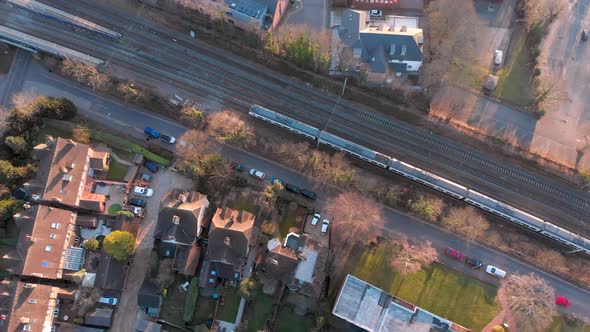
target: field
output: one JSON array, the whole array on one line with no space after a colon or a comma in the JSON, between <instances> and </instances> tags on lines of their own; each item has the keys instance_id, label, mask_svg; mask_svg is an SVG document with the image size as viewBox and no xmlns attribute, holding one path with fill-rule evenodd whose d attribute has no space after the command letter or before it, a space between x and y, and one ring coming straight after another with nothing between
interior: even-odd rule
<instances>
[{"instance_id":1,"label":"field","mask_svg":"<svg viewBox=\"0 0 590 332\"><path fill-rule=\"evenodd\" d=\"M530 68L530 60L529 51L526 45L526 33L522 27L514 31L512 38L510 49L510 56L508 57L504 67L498 71L497 75L499 80L495 93L496 97L502 99L519 106L525 106L531 103L530 81L531 77Z\"/></svg>"},{"instance_id":2,"label":"field","mask_svg":"<svg viewBox=\"0 0 590 332\"><path fill-rule=\"evenodd\" d=\"M480 331L500 311L500 307L496 300L496 288L481 282L464 274L439 264L435 264L415 274L404 277L391 269L387 260L389 252L381 246L373 252L367 251L355 257L350 258L345 268L345 273L350 273L363 280L383 289L388 292L438 315L449 319L474 331Z\"/></svg>"}]
</instances>

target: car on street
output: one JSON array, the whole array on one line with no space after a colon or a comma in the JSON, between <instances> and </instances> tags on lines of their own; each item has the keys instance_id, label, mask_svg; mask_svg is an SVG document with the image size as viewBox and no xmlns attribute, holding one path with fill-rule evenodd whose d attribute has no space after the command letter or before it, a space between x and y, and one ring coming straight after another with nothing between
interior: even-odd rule
<instances>
[{"instance_id":1,"label":"car on street","mask_svg":"<svg viewBox=\"0 0 590 332\"><path fill-rule=\"evenodd\" d=\"M176 138L172 136L168 135L162 133L161 135L160 133L160 139L165 142L167 143L174 144L176 142Z\"/></svg>"},{"instance_id":2,"label":"car on street","mask_svg":"<svg viewBox=\"0 0 590 332\"><path fill-rule=\"evenodd\" d=\"M304 189L302 191L301 189L301 194L306 197L310 199L316 201L318 197L317 193L314 192L310 190Z\"/></svg>"},{"instance_id":3,"label":"car on street","mask_svg":"<svg viewBox=\"0 0 590 332\"><path fill-rule=\"evenodd\" d=\"M321 219L321 215L319 213L315 213L311 221L311 226L314 226L315 227L320 219Z\"/></svg>"},{"instance_id":4,"label":"car on street","mask_svg":"<svg viewBox=\"0 0 590 332\"><path fill-rule=\"evenodd\" d=\"M381 17L383 15L382 11L377 9L372 9L374 10L370 10L370 16L373 17Z\"/></svg>"},{"instance_id":5,"label":"car on street","mask_svg":"<svg viewBox=\"0 0 590 332\"><path fill-rule=\"evenodd\" d=\"M270 177L269 180L270 183L273 184L275 183L275 181L284 186L284 181L279 178L274 177Z\"/></svg>"},{"instance_id":6,"label":"car on street","mask_svg":"<svg viewBox=\"0 0 590 332\"><path fill-rule=\"evenodd\" d=\"M288 183L285 185L285 189L292 192L297 194L301 194L302 189L299 187L295 185Z\"/></svg>"},{"instance_id":7,"label":"car on street","mask_svg":"<svg viewBox=\"0 0 590 332\"><path fill-rule=\"evenodd\" d=\"M153 189L149 188L136 186L136 187L133 188L133 193L140 196L151 197L153 194Z\"/></svg>"},{"instance_id":8,"label":"car on street","mask_svg":"<svg viewBox=\"0 0 590 332\"><path fill-rule=\"evenodd\" d=\"M322 235L326 235L330 222L328 219L323 219L320 231Z\"/></svg>"},{"instance_id":9,"label":"car on street","mask_svg":"<svg viewBox=\"0 0 590 332\"><path fill-rule=\"evenodd\" d=\"M245 170L245 168L244 166L240 164L235 162L231 162L230 165L231 168L239 172L241 172Z\"/></svg>"},{"instance_id":10,"label":"car on street","mask_svg":"<svg viewBox=\"0 0 590 332\"><path fill-rule=\"evenodd\" d=\"M563 296L559 295L556 298L555 302L556 304L561 306L568 307L572 304L571 303L569 299Z\"/></svg>"},{"instance_id":11,"label":"car on street","mask_svg":"<svg viewBox=\"0 0 590 332\"><path fill-rule=\"evenodd\" d=\"M114 305L113 306L118 304L118 299L114 297L100 297L98 302L101 303L110 305Z\"/></svg>"},{"instance_id":12,"label":"car on street","mask_svg":"<svg viewBox=\"0 0 590 332\"><path fill-rule=\"evenodd\" d=\"M148 159L145 159L143 163L144 167L146 167L150 172L155 173L159 170L159 167L152 161Z\"/></svg>"},{"instance_id":13,"label":"car on street","mask_svg":"<svg viewBox=\"0 0 590 332\"><path fill-rule=\"evenodd\" d=\"M483 265L483 263L475 258L465 256L465 262L469 265L474 269L481 268Z\"/></svg>"},{"instance_id":14,"label":"car on street","mask_svg":"<svg viewBox=\"0 0 590 332\"><path fill-rule=\"evenodd\" d=\"M130 198L128 201L129 204L132 205L144 208L146 207L147 203L145 200L137 198Z\"/></svg>"},{"instance_id":15,"label":"car on street","mask_svg":"<svg viewBox=\"0 0 590 332\"><path fill-rule=\"evenodd\" d=\"M505 278L507 273L504 271L494 266L490 265L488 265L485 270L487 273L499 278Z\"/></svg>"},{"instance_id":16,"label":"car on street","mask_svg":"<svg viewBox=\"0 0 590 332\"><path fill-rule=\"evenodd\" d=\"M262 172L256 169L251 169L249 172L249 174L253 177L263 180L265 177L265 173Z\"/></svg>"},{"instance_id":17,"label":"car on street","mask_svg":"<svg viewBox=\"0 0 590 332\"><path fill-rule=\"evenodd\" d=\"M497 65L501 65L503 61L503 52L499 50L495 50L494 57L494 64Z\"/></svg>"},{"instance_id":18,"label":"car on street","mask_svg":"<svg viewBox=\"0 0 590 332\"><path fill-rule=\"evenodd\" d=\"M146 182L150 182L152 180L152 176L146 173L142 173L139 178L141 180Z\"/></svg>"},{"instance_id":19,"label":"car on street","mask_svg":"<svg viewBox=\"0 0 590 332\"><path fill-rule=\"evenodd\" d=\"M588 30L586 29L585 28L582 32L581 36L581 40L583 41L587 41L588 40L590 35Z\"/></svg>"},{"instance_id":20,"label":"car on street","mask_svg":"<svg viewBox=\"0 0 590 332\"><path fill-rule=\"evenodd\" d=\"M465 259L465 254L453 248L449 247L448 246L445 250L445 254L448 256L456 259L462 261Z\"/></svg>"},{"instance_id":21,"label":"car on street","mask_svg":"<svg viewBox=\"0 0 590 332\"><path fill-rule=\"evenodd\" d=\"M160 136L160 132L156 130L149 127L145 127L144 129L144 133L148 135L153 138L159 138Z\"/></svg>"}]
</instances>

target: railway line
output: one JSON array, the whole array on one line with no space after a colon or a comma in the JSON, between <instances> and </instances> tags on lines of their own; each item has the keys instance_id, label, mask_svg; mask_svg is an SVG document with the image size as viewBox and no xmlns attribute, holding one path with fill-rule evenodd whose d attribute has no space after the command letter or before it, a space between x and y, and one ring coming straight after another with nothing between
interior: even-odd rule
<instances>
[{"instance_id":1,"label":"railway line","mask_svg":"<svg viewBox=\"0 0 590 332\"><path fill-rule=\"evenodd\" d=\"M46 2L122 33L125 39L123 43L105 41L93 42L93 36L56 26L47 29L48 25L39 20L27 26L22 21L17 29L59 43L65 43L70 47L100 57L106 57L112 64L131 69L150 78L163 81L184 90L194 92L203 97L216 96L231 108L247 112L247 107L254 102L280 111L323 129L329 117L328 131L337 133L354 141L359 141L386 154L408 159L439 174L474 187L499 200L518 202L521 209L536 214L542 214L544 218L575 231L588 231L587 223L590 210L587 193L566 188L561 184L549 179L540 180L529 174L488 159L473 151L460 148L445 139L420 130L405 127L383 116L369 112L352 103L344 102L338 104L339 112L332 112L336 98L292 82L281 76L239 59L211 51L210 47L178 36L164 29L153 30L143 27L143 23L104 10L100 7L83 0L76 2L75 11L66 1L52 0ZM26 14L12 8L2 17L21 17ZM0 19L0 23L14 26L20 24Z\"/></svg>"}]
</instances>

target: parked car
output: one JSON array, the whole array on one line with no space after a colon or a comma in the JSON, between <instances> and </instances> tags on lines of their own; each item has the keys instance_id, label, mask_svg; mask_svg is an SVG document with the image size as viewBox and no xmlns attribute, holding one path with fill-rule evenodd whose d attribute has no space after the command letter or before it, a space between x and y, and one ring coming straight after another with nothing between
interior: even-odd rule
<instances>
[{"instance_id":1,"label":"parked car","mask_svg":"<svg viewBox=\"0 0 590 332\"><path fill-rule=\"evenodd\" d=\"M240 164L235 162L231 162L230 165L231 168L237 171L241 172L245 170L245 168L244 166Z\"/></svg>"},{"instance_id":2,"label":"parked car","mask_svg":"<svg viewBox=\"0 0 590 332\"><path fill-rule=\"evenodd\" d=\"M465 262L469 265L471 265L473 269L481 268L483 265L484 264L480 261L474 258L469 257L465 257Z\"/></svg>"},{"instance_id":3,"label":"parked car","mask_svg":"<svg viewBox=\"0 0 590 332\"><path fill-rule=\"evenodd\" d=\"M301 194L306 197L310 199L316 201L318 197L317 193L314 192L306 189L302 189L304 190L301 190Z\"/></svg>"},{"instance_id":4,"label":"parked car","mask_svg":"<svg viewBox=\"0 0 590 332\"><path fill-rule=\"evenodd\" d=\"M146 207L147 203L145 200L137 198L130 198L128 201L129 204L132 205L144 208Z\"/></svg>"},{"instance_id":5,"label":"parked car","mask_svg":"<svg viewBox=\"0 0 590 332\"><path fill-rule=\"evenodd\" d=\"M456 259L462 261L465 259L465 254L453 248L449 247L448 246L445 250L445 254L448 256Z\"/></svg>"},{"instance_id":6,"label":"parked car","mask_svg":"<svg viewBox=\"0 0 590 332\"><path fill-rule=\"evenodd\" d=\"M328 219L323 219L322 224L320 231L322 235L325 235L327 232L330 222Z\"/></svg>"},{"instance_id":7,"label":"parked car","mask_svg":"<svg viewBox=\"0 0 590 332\"><path fill-rule=\"evenodd\" d=\"M184 283L178 286L178 288L181 292L185 292L188 291L188 286L190 285L189 281L185 281Z\"/></svg>"},{"instance_id":8,"label":"parked car","mask_svg":"<svg viewBox=\"0 0 590 332\"><path fill-rule=\"evenodd\" d=\"M153 138L159 138L160 136L160 132L156 130L149 127L145 127L144 129L144 133L148 135Z\"/></svg>"},{"instance_id":9,"label":"parked car","mask_svg":"<svg viewBox=\"0 0 590 332\"><path fill-rule=\"evenodd\" d=\"M321 215L319 213L315 213L311 221L311 226L314 226L315 227L320 219L321 219Z\"/></svg>"},{"instance_id":10,"label":"parked car","mask_svg":"<svg viewBox=\"0 0 590 332\"><path fill-rule=\"evenodd\" d=\"M152 176L146 173L142 173L139 178L139 179L143 181L150 182L152 178Z\"/></svg>"},{"instance_id":11,"label":"parked car","mask_svg":"<svg viewBox=\"0 0 590 332\"><path fill-rule=\"evenodd\" d=\"M145 159L143 163L144 167L145 167L150 171L153 173L156 173L159 169L159 167L152 161L148 159Z\"/></svg>"},{"instance_id":12,"label":"parked car","mask_svg":"<svg viewBox=\"0 0 590 332\"><path fill-rule=\"evenodd\" d=\"M144 211L142 207L134 206L129 206L125 208L125 209L133 213L134 213L135 216L141 217L144 215Z\"/></svg>"},{"instance_id":13,"label":"parked car","mask_svg":"<svg viewBox=\"0 0 590 332\"><path fill-rule=\"evenodd\" d=\"M488 265L486 268L486 272L494 276L501 278L505 278L507 273L504 271L498 268L491 265Z\"/></svg>"},{"instance_id":14,"label":"parked car","mask_svg":"<svg viewBox=\"0 0 590 332\"><path fill-rule=\"evenodd\" d=\"M100 297L98 302L100 303L112 305L117 305L118 303L118 299L114 297Z\"/></svg>"},{"instance_id":15,"label":"parked car","mask_svg":"<svg viewBox=\"0 0 590 332\"><path fill-rule=\"evenodd\" d=\"M556 298L555 302L556 304L561 306L568 307L572 304L571 303L569 299L563 296L559 295Z\"/></svg>"},{"instance_id":16,"label":"parked car","mask_svg":"<svg viewBox=\"0 0 590 332\"><path fill-rule=\"evenodd\" d=\"M589 31L586 29L585 28L582 32L581 36L581 40L583 41L587 41L588 40L590 35L589 36Z\"/></svg>"},{"instance_id":17,"label":"parked car","mask_svg":"<svg viewBox=\"0 0 590 332\"><path fill-rule=\"evenodd\" d=\"M370 16L373 17L381 17L383 15L382 11L377 9L372 9L374 10L370 10Z\"/></svg>"},{"instance_id":18,"label":"parked car","mask_svg":"<svg viewBox=\"0 0 590 332\"><path fill-rule=\"evenodd\" d=\"M153 195L153 189L149 188L141 187L137 186L133 188L133 193L137 195L143 196L150 197Z\"/></svg>"},{"instance_id":19,"label":"parked car","mask_svg":"<svg viewBox=\"0 0 590 332\"><path fill-rule=\"evenodd\" d=\"M270 177L269 180L270 184L271 182L273 185L276 180L279 184L284 185L284 181L279 178L274 177Z\"/></svg>"},{"instance_id":20,"label":"parked car","mask_svg":"<svg viewBox=\"0 0 590 332\"><path fill-rule=\"evenodd\" d=\"M265 173L262 172L256 169L251 169L249 173L252 176L256 178L261 179L261 180L265 178Z\"/></svg>"},{"instance_id":21,"label":"parked car","mask_svg":"<svg viewBox=\"0 0 590 332\"><path fill-rule=\"evenodd\" d=\"M172 136L168 135L162 133L161 135L160 133L160 139L165 142L172 144L174 144L176 142L176 138Z\"/></svg>"},{"instance_id":22,"label":"parked car","mask_svg":"<svg viewBox=\"0 0 590 332\"><path fill-rule=\"evenodd\" d=\"M297 194L301 194L301 188L295 185L287 183L285 187L285 189L292 192Z\"/></svg>"},{"instance_id":23,"label":"parked car","mask_svg":"<svg viewBox=\"0 0 590 332\"><path fill-rule=\"evenodd\" d=\"M494 64L497 65L501 65L503 61L503 52L499 50L495 50L494 57Z\"/></svg>"}]
</instances>

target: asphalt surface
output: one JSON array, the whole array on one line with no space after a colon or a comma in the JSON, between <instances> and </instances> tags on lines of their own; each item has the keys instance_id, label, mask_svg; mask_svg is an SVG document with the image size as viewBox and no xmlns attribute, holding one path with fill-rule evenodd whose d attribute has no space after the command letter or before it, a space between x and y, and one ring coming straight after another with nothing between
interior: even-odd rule
<instances>
[{"instance_id":1,"label":"asphalt surface","mask_svg":"<svg viewBox=\"0 0 590 332\"><path fill-rule=\"evenodd\" d=\"M78 1L73 9L69 1L47 0L50 4L64 7L75 14L123 33L125 37L122 43L100 39L95 35L69 28L18 9L0 5L0 23L107 60L113 65L122 67L190 92L206 100L213 98L228 108L244 112L250 104L256 102L322 128L330 117L328 130L378 150L384 153L420 166L505 202L509 202L528 212L585 235L590 234L588 194L546 176L528 172L509 162L490 159L480 152L460 145L426 131L408 127L356 104L344 101L336 105L336 96L328 95L241 59L159 26L134 15L124 15L85 1Z\"/></svg>"},{"instance_id":2,"label":"asphalt surface","mask_svg":"<svg viewBox=\"0 0 590 332\"><path fill-rule=\"evenodd\" d=\"M467 240L447 231L391 208L382 207L387 221L382 231L384 236L405 236L414 242L430 240L440 253L439 258L441 262L489 283L498 285L499 280L486 274L482 269L474 270L468 266L445 256L442 251L448 246L461 250L467 255L480 259L486 264L491 264L503 269L510 274L525 274L533 272L545 278L555 289L557 293L570 298L572 304L570 308L558 308L563 312L572 313L590 320L587 308L590 308L590 292L569 283L495 250ZM159 115L104 97L54 74L48 72L36 62L32 62L23 73L23 87L13 86L12 90L59 96L70 98L78 105L80 115L102 123L116 130L125 131L136 137L144 137L142 130L145 126L150 126L178 136L185 132L187 128ZM317 183L312 179L274 162L230 146L224 146L221 153L228 158L241 163L250 168L255 168L265 171L268 177L272 176L315 190L319 195L319 211L333 197L339 193L338 189L332 186ZM6 78L0 77L0 83Z\"/></svg>"}]
</instances>

